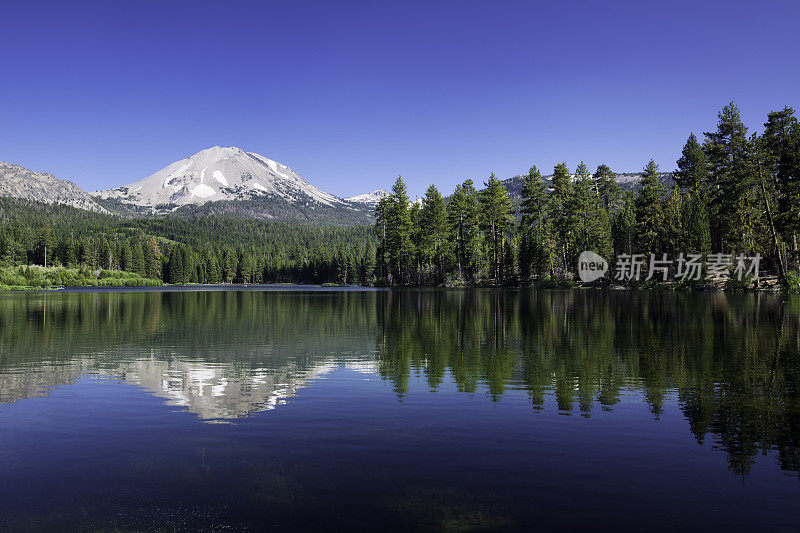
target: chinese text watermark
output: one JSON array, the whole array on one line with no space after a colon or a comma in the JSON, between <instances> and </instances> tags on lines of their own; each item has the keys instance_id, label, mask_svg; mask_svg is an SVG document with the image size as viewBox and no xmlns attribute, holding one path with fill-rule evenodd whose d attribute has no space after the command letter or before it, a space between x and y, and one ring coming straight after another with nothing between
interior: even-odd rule
<instances>
[{"instance_id":1,"label":"chinese text watermark","mask_svg":"<svg viewBox=\"0 0 800 533\"><path fill-rule=\"evenodd\" d=\"M687 254L681 253L673 259L664 253L659 255L650 253L649 258L644 254L619 254L614 264L613 279L620 281L660 280L666 281L672 278L678 281L689 280L698 281L702 279L710 281L726 281L732 277L741 281L747 278L754 280L759 279L759 269L762 256L759 252L754 256L717 253L711 254ZM585 282L594 281L604 276L609 268L608 262L601 256L591 251L585 251L580 254L578 262L578 273L581 280Z\"/></svg>"}]
</instances>

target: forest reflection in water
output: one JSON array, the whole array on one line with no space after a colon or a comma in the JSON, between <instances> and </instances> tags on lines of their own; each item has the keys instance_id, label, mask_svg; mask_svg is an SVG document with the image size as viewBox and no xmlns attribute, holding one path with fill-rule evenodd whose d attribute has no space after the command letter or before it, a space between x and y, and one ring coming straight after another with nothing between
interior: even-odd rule
<instances>
[{"instance_id":1,"label":"forest reflection in water","mask_svg":"<svg viewBox=\"0 0 800 533\"><path fill-rule=\"evenodd\" d=\"M628 407L619 401L628 393L637 393L656 420L670 401L679 407L696 442L725 452L731 472L745 477L759 454L775 452L780 469L796 473L800 468L800 307L797 298L786 300L768 294L687 294L667 292L529 291L505 290L433 290L347 291L108 292L104 293L4 294L0 299L0 405L47 394L54 387L73 383L87 373L99 373L133 383L204 420L230 421L283 405L313 381L340 367L381 376L398 400L404 400L416 375L422 376L432 392L451 382L462 394L483 394L501 407L510 390L525 390L533 410L555 409L564 414L591 417L599 410L623 411Z\"/></svg>"}]
</instances>

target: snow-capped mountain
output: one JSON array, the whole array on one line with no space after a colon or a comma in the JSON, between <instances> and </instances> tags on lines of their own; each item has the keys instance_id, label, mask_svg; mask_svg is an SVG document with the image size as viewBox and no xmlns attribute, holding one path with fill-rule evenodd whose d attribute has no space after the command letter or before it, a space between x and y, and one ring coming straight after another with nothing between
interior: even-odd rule
<instances>
[{"instance_id":1,"label":"snow-capped mountain","mask_svg":"<svg viewBox=\"0 0 800 533\"><path fill-rule=\"evenodd\" d=\"M363 194L345 198L344 200L350 202L367 204L371 206L375 206L379 203L381 199L389 195L389 192L384 189L379 189L377 190Z\"/></svg>"},{"instance_id":2,"label":"snow-capped mountain","mask_svg":"<svg viewBox=\"0 0 800 533\"><path fill-rule=\"evenodd\" d=\"M51 204L58 203L93 211L105 213L106 209L97 204L89 194L73 182L59 179L50 174L33 171L12 163L0 162L0 196L11 197L42 202Z\"/></svg>"},{"instance_id":3,"label":"snow-capped mountain","mask_svg":"<svg viewBox=\"0 0 800 533\"><path fill-rule=\"evenodd\" d=\"M287 166L261 155L247 152L235 147L223 147L215 146L178 161L139 181L122 187L94 192L94 196L103 199L113 199L160 211L191 204L199 205L220 200L244 200L265 196L283 199L291 203L310 202L326 206L345 205L344 201L333 195L322 191L312 185Z\"/></svg>"}]
</instances>

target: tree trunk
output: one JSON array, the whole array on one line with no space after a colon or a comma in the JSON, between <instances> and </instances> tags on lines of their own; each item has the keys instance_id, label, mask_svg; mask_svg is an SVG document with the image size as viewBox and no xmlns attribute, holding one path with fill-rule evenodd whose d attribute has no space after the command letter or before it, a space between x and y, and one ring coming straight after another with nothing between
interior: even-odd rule
<instances>
[{"instance_id":1,"label":"tree trunk","mask_svg":"<svg viewBox=\"0 0 800 533\"><path fill-rule=\"evenodd\" d=\"M786 274L784 260L782 256L778 238L765 188L759 165L759 173L761 189L762 194L774 243L776 253L778 257L779 273L779 280L783 282Z\"/></svg>"}]
</instances>

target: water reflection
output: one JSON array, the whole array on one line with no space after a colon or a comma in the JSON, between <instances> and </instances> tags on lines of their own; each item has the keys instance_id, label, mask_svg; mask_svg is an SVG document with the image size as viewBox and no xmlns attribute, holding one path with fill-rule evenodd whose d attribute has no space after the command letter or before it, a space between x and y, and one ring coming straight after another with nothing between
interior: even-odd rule
<instances>
[{"instance_id":1,"label":"water reflection","mask_svg":"<svg viewBox=\"0 0 800 533\"><path fill-rule=\"evenodd\" d=\"M373 336L368 323L360 319L370 308L360 293L339 293L332 297L324 294L292 293L217 292L213 293L136 293L15 295L0 301L0 403L12 403L20 399L45 396L54 387L74 383L79 376L94 373L116 377L165 399L167 405L181 407L205 420L234 419L282 405L308 383L340 367L365 372L374 371L373 352ZM341 331L342 335L328 335L333 331ZM369 318L374 326L374 310Z\"/></svg>"},{"instance_id":2,"label":"water reflection","mask_svg":"<svg viewBox=\"0 0 800 533\"><path fill-rule=\"evenodd\" d=\"M746 476L758 455L775 451L782 470L800 471L800 310L797 299L785 301L771 295L681 294L652 292L403 290L380 292L236 292L21 294L0 296L0 404L49 394L52 388L72 383L86 373L98 373L140 386L170 405L206 420L230 420L283 405L312 382L341 367L381 376L400 401L407 397L413 377L421 374L432 392L452 382L461 393L482 394L501 407L508 390L525 390L533 410L556 409L563 414L591 417L599 410L626 410L620 399L631 394L645 402L654 420L662 416L666 404L678 405L697 444L710 444L726 454L732 473Z\"/></svg>"}]
</instances>

